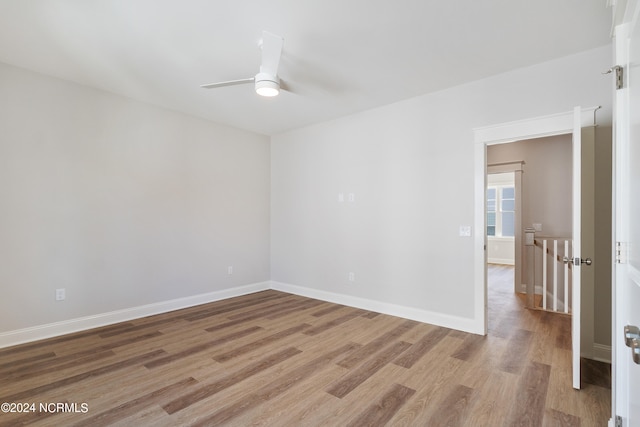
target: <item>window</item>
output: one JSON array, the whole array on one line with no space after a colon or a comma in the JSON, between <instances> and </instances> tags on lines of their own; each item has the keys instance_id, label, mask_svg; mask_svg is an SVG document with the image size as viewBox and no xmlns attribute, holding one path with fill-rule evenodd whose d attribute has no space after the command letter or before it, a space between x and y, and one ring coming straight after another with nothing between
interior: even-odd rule
<instances>
[{"instance_id":1,"label":"window","mask_svg":"<svg viewBox=\"0 0 640 427\"><path fill-rule=\"evenodd\" d=\"M512 186L489 186L487 189L487 236L510 237L515 236L515 188Z\"/></svg>"}]
</instances>

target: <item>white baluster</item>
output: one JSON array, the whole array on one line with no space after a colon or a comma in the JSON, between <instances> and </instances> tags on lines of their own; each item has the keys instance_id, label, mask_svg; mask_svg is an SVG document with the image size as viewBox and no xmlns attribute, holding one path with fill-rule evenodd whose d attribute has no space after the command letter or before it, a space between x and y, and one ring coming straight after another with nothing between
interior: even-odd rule
<instances>
[{"instance_id":1,"label":"white baluster","mask_svg":"<svg viewBox=\"0 0 640 427\"><path fill-rule=\"evenodd\" d=\"M558 241L554 238L554 260L553 267L554 265L553 273L554 271L553 284L553 311L558 311L558 272Z\"/></svg>"},{"instance_id":2,"label":"white baluster","mask_svg":"<svg viewBox=\"0 0 640 427\"><path fill-rule=\"evenodd\" d=\"M569 290L569 263L565 263L564 266L564 312L569 314L569 296L568 298ZM568 258L569 250L569 244L568 240L565 240L564 245L564 252L566 257Z\"/></svg>"},{"instance_id":3,"label":"white baluster","mask_svg":"<svg viewBox=\"0 0 640 427\"><path fill-rule=\"evenodd\" d=\"M547 240L545 239L543 240L542 261L542 267L543 271L542 276L542 284L543 288L542 291L543 297L542 295L543 301L543 309L546 310L547 308L547 251Z\"/></svg>"}]
</instances>

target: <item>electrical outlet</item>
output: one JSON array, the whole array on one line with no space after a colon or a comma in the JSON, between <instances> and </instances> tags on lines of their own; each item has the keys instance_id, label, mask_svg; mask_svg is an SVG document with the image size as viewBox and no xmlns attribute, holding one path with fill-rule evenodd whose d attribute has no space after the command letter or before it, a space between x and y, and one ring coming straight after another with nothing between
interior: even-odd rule
<instances>
[{"instance_id":1,"label":"electrical outlet","mask_svg":"<svg viewBox=\"0 0 640 427\"><path fill-rule=\"evenodd\" d=\"M55 296L56 301L60 301L65 300L66 296L66 292L65 288L58 288L60 289L56 289Z\"/></svg>"},{"instance_id":2,"label":"electrical outlet","mask_svg":"<svg viewBox=\"0 0 640 427\"><path fill-rule=\"evenodd\" d=\"M232 275L233 273L233 266L228 266L227 273L228 271L228 275Z\"/></svg>"},{"instance_id":3,"label":"electrical outlet","mask_svg":"<svg viewBox=\"0 0 640 427\"><path fill-rule=\"evenodd\" d=\"M355 280L355 273L353 272L349 272L348 276L348 280L351 282L354 282Z\"/></svg>"}]
</instances>

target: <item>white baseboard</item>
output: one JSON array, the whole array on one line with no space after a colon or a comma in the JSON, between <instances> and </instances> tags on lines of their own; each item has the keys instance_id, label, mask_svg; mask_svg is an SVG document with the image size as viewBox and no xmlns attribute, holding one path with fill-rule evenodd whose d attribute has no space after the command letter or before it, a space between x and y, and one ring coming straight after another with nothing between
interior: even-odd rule
<instances>
[{"instance_id":1,"label":"white baseboard","mask_svg":"<svg viewBox=\"0 0 640 427\"><path fill-rule=\"evenodd\" d=\"M541 285L535 285L534 289L534 293L537 295L542 295L543 291L543 289ZM520 287L522 293L527 293L527 290L528 284L522 283ZM547 290L547 293L548 297L552 297L551 296L550 290Z\"/></svg>"},{"instance_id":2,"label":"white baseboard","mask_svg":"<svg viewBox=\"0 0 640 427\"><path fill-rule=\"evenodd\" d=\"M491 264L510 265L515 265L515 263L514 259L504 258L487 258L487 263Z\"/></svg>"},{"instance_id":3,"label":"white baseboard","mask_svg":"<svg viewBox=\"0 0 640 427\"><path fill-rule=\"evenodd\" d=\"M318 290L316 289L272 281L271 284L271 289L348 306L372 311L444 327L481 335L485 332L482 325L478 326L478 322L474 319L465 318L408 307L374 300Z\"/></svg>"},{"instance_id":4,"label":"white baseboard","mask_svg":"<svg viewBox=\"0 0 640 427\"><path fill-rule=\"evenodd\" d=\"M611 362L612 347L610 346L594 343L593 346L593 350L592 359L610 364Z\"/></svg>"},{"instance_id":5,"label":"white baseboard","mask_svg":"<svg viewBox=\"0 0 640 427\"><path fill-rule=\"evenodd\" d=\"M79 318L0 333L0 348L7 347L24 343L108 325L116 323L190 307L198 305L257 292L270 289L270 282L267 281L238 287L161 302Z\"/></svg>"}]
</instances>

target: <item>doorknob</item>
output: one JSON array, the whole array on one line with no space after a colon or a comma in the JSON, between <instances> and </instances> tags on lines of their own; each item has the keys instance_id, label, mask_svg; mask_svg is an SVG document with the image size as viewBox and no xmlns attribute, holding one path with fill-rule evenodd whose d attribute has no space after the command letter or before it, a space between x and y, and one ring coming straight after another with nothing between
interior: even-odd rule
<instances>
[{"instance_id":1,"label":"doorknob","mask_svg":"<svg viewBox=\"0 0 640 427\"><path fill-rule=\"evenodd\" d=\"M575 258L569 258L565 256L564 255L563 260L564 264L573 263L575 266L579 266L581 264L585 264L588 266L592 265L592 261L591 258L582 259L577 257Z\"/></svg>"},{"instance_id":2,"label":"doorknob","mask_svg":"<svg viewBox=\"0 0 640 427\"><path fill-rule=\"evenodd\" d=\"M631 325L625 325L624 330L625 344L631 348L633 362L640 365L640 330L638 327Z\"/></svg>"},{"instance_id":3,"label":"doorknob","mask_svg":"<svg viewBox=\"0 0 640 427\"><path fill-rule=\"evenodd\" d=\"M635 338L635 340L639 340L640 338L640 330L637 326L627 325L624 328L624 331L625 343L628 347L632 347L632 342Z\"/></svg>"},{"instance_id":4,"label":"doorknob","mask_svg":"<svg viewBox=\"0 0 640 427\"><path fill-rule=\"evenodd\" d=\"M631 347L632 353L632 358L635 364L640 364L640 340L636 338L635 337L632 341Z\"/></svg>"}]
</instances>

